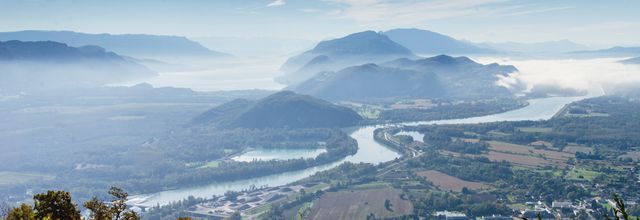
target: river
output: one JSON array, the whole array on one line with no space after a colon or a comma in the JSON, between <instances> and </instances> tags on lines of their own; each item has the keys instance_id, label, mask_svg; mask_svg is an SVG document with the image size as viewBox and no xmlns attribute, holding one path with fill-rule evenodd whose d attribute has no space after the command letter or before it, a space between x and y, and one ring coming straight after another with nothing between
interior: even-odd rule
<instances>
[{"instance_id":1,"label":"river","mask_svg":"<svg viewBox=\"0 0 640 220\"><path fill-rule=\"evenodd\" d=\"M179 201L188 198L189 196L209 198L215 195L221 195L228 190L238 191L250 188L252 186L276 186L285 185L302 179L321 171L327 170L335 167L345 162L359 163L360 162L376 164L392 160L401 156L400 154L374 141L373 136L373 131L377 128L389 125L375 125L371 126L367 126L347 128L343 130L358 142L358 149L357 153L336 162L297 171L288 172L243 180L224 182L216 182L205 186L187 187L179 189L163 191L149 194L132 196L128 204L136 206L149 207L157 204L164 205L174 201ZM424 121L401 123L395 125L447 124L463 124L508 121L535 120L545 120L552 117L567 104L575 101L594 96L595 95L574 97L555 97L535 99L531 99L528 106L518 109L502 113L484 116L459 119Z\"/></svg>"},{"instance_id":2,"label":"river","mask_svg":"<svg viewBox=\"0 0 640 220\"><path fill-rule=\"evenodd\" d=\"M260 149L252 150L237 156L231 158L231 160L243 162L259 161L280 160L284 160L304 158L305 159L310 158L314 158L323 153L327 152L326 149L321 148L315 149L316 148L306 149L281 149L276 148L272 149Z\"/></svg>"}]
</instances>

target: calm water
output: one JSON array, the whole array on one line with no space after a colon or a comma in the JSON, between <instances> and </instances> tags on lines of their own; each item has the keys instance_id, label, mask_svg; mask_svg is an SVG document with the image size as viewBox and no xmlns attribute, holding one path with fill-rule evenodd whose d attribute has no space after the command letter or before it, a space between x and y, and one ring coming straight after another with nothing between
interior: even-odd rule
<instances>
[{"instance_id":1,"label":"calm water","mask_svg":"<svg viewBox=\"0 0 640 220\"><path fill-rule=\"evenodd\" d=\"M283 160L305 158L315 158L320 154L326 152L326 149L256 149L258 150L253 150L232 158L231 159L235 161L246 162L250 162L256 160L260 161L279 160Z\"/></svg>"},{"instance_id":2,"label":"calm water","mask_svg":"<svg viewBox=\"0 0 640 220\"><path fill-rule=\"evenodd\" d=\"M398 153L374 141L373 136L373 132L376 128L383 127L382 125L348 128L344 130L358 142L359 149L355 155L349 156L337 162L332 163L293 172L289 172L237 181L225 182L216 182L205 186L189 187L174 190L170 190L144 195L133 196L129 202L131 205L144 206L150 206L167 204L173 201L179 201L190 196L210 198L214 195L220 195L229 190L237 191L249 188L251 186L274 186L285 185L310 176L317 172L326 170L337 166L346 161L357 163L362 162L376 164L392 160L401 156ZM529 105L523 108L503 113L485 116L460 119L429 121L402 123L399 125L442 124L462 124L507 121L532 120L542 120L549 119L567 104L588 97L556 97L536 99L529 100Z\"/></svg>"},{"instance_id":3,"label":"calm water","mask_svg":"<svg viewBox=\"0 0 640 220\"><path fill-rule=\"evenodd\" d=\"M399 125L410 125L433 124L469 124L493 122L506 121L540 120L550 119L552 117L567 104L576 101L586 98L584 95L579 97L558 97L534 99L528 100L529 105L523 108L518 109L502 113L484 116L459 119L440 120L430 121L424 121L401 123Z\"/></svg>"}]
</instances>

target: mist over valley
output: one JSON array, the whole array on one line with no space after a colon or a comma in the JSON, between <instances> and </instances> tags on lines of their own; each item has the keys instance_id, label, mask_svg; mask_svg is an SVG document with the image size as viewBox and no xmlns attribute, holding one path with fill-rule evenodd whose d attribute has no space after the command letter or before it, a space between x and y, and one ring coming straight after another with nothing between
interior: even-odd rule
<instances>
[{"instance_id":1,"label":"mist over valley","mask_svg":"<svg viewBox=\"0 0 640 220\"><path fill-rule=\"evenodd\" d=\"M636 4L617 0L607 4L593 2L467 1L263 1L138 1L134 2L8 1L0 11L0 91L0 220L29 219L502 219L634 219L640 216L640 137L640 56Z\"/></svg>"}]
</instances>

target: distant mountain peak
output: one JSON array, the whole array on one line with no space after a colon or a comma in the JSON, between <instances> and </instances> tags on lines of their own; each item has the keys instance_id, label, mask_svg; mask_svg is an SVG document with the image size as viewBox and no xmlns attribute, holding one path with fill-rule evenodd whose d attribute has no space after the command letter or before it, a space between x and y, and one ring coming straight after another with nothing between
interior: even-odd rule
<instances>
[{"instance_id":1,"label":"distant mountain peak","mask_svg":"<svg viewBox=\"0 0 640 220\"><path fill-rule=\"evenodd\" d=\"M340 55L341 53L348 54L372 54L379 55L390 54L413 55L413 54L410 50L391 40L384 34L373 31L365 31L363 32L354 33L341 38L331 40L323 41L317 44L315 48L309 51L313 53L328 53L328 55Z\"/></svg>"},{"instance_id":2,"label":"distant mountain peak","mask_svg":"<svg viewBox=\"0 0 640 220\"><path fill-rule=\"evenodd\" d=\"M319 42L314 48L299 55L290 58L282 65L281 70L285 71L285 75L276 79L280 82L287 84L294 84L310 78L319 72L326 71L335 71L350 66L374 62L382 62L404 57L408 57L412 58L416 57L412 51L388 38L387 36L380 32L366 31L355 33L340 38Z\"/></svg>"},{"instance_id":3,"label":"distant mountain peak","mask_svg":"<svg viewBox=\"0 0 640 220\"><path fill-rule=\"evenodd\" d=\"M446 55L440 55L436 56L413 60L404 58L398 59L391 61L382 63L379 65L392 67L397 68L402 68L413 69L417 68L421 69L426 67L433 68L457 68L463 66L478 67L483 65L476 62L465 56L454 57Z\"/></svg>"},{"instance_id":4,"label":"distant mountain peak","mask_svg":"<svg viewBox=\"0 0 640 220\"><path fill-rule=\"evenodd\" d=\"M636 56L640 55L640 47L631 47L616 46L606 49L596 50L576 51L572 52L575 54L589 54L593 55L612 56Z\"/></svg>"},{"instance_id":5,"label":"distant mountain peak","mask_svg":"<svg viewBox=\"0 0 640 220\"><path fill-rule=\"evenodd\" d=\"M388 36L390 39L411 50L416 53L423 54L467 54L490 53L496 53L497 51L490 49L477 46L471 43L460 40L457 40L449 36L432 31L413 28L402 28L400 29L394 29L384 32L384 35Z\"/></svg>"},{"instance_id":6,"label":"distant mountain peak","mask_svg":"<svg viewBox=\"0 0 640 220\"><path fill-rule=\"evenodd\" d=\"M467 64L477 64L477 63L467 57L463 56L458 57L454 57L446 55L440 55L432 57L418 60L418 62L424 63L426 62L443 64L444 65Z\"/></svg>"},{"instance_id":7,"label":"distant mountain peak","mask_svg":"<svg viewBox=\"0 0 640 220\"><path fill-rule=\"evenodd\" d=\"M363 64L355 67L359 68L377 68L380 66L374 63L367 63L365 64Z\"/></svg>"}]
</instances>

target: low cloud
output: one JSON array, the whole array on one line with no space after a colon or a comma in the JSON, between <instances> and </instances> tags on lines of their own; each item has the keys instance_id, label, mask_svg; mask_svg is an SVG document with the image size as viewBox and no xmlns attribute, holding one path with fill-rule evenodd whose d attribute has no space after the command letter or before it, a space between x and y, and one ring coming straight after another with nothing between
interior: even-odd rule
<instances>
[{"instance_id":1,"label":"low cloud","mask_svg":"<svg viewBox=\"0 0 640 220\"><path fill-rule=\"evenodd\" d=\"M519 71L501 79L497 84L508 86L518 82L524 83L529 90L535 87L555 86L566 89L570 89L592 91L597 91L603 88L613 88L622 86L640 88L640 65L630 65L619 63L620 59L609 58L593 59L572 59L550 60L517 60L506 58L478 58L477 60L482 63L489 63L496 62L502 64L507 64L516 66Z\"/></svg>"}]
</instances>

